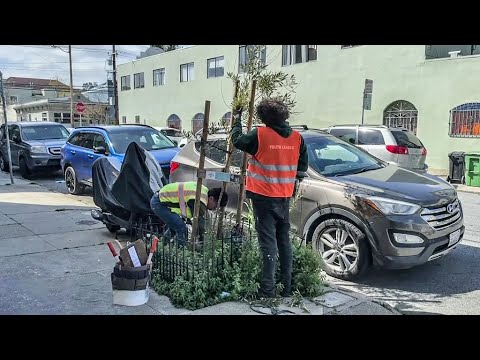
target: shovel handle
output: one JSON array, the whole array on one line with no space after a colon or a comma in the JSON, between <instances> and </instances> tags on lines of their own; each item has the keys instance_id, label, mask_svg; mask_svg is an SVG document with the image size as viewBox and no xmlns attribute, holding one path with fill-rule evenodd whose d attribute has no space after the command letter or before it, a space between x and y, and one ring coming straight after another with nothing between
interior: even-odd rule
<instances>
[{"instance_id":1,"label":"shovel handle","mask_svg":"<svg viewBox=\"0 0 480 360\"><path fill-rule=\"evenodd\" d=\"M154 236L152 244L150 251L151 254L153 254L156 250L158 242L158 238L155 236Z\"/></svg>"},{"instance_id":2,"label":"shovel handle","mask_svg":"<svg viewBox=\"0 0 480 360\"><path fill-rule=\"evenodd\" d=\"M112 242L107 242L107 246L108 246L111 252L114 257L117 257L117 254L114 246Z\"/></svg>"}]
</instances>

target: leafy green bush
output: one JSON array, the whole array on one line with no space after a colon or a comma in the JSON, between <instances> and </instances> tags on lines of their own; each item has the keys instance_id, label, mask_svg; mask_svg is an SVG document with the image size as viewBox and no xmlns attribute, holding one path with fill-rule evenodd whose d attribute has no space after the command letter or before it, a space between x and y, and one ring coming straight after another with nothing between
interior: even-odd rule
<instances>
[{"instance_id":1,"label":"leafy green bush","mask_svg":"<svg viewBox=\"0 0 480 360\"><path fill-rule=\"evenodd\" d=\"M187 279L186 275L176 276L172 283L161 279L159 269L153 270L152 288L160 294L168 296L174 305L190 309L196 309L226 301L235 301L243 299L252 300L259 289L261 276L261 254L257 239L253 236L242 244L239 252L230 265L229 260L230 244L224 244L223 252L225 259L223 270L217 270L217 262L221 257L221 243L211 235L202 252L195 253L195 274L193 279ZM298 239L293 239L293 261L292 290L296 293L308 297L314 297L321 294L324 282L324 278L320 266L319 254L309 246L302 245ZM185 250L186 261L192 262L192 251ZM277 291L281 291L281 284L277 284ZM220 295L225 292L230 295L224 296Z\"/></svg>"}]
</instances>

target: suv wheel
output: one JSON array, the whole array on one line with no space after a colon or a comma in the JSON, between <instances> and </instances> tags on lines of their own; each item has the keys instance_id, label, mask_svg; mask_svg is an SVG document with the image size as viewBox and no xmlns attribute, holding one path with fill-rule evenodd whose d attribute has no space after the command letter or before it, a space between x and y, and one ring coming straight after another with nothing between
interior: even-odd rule
<instances>
[{"instance_id":1,"label":"suv wheel","mask_svg":"<svg viewBox=\"0 0 480 360\"><path fill-rule=\"evenodd\" d=\"M32 173L30 169L29 169L26 161L24 157L21 157L19 160L19 164L20 172L21 176L26 179L31 179L32 177Z\"/></svg>"},{"instance_id":2,"label":"suv wheel","mask_svg":"<svg viewBox=\"0 0 480 360\"><path fill-rule=\"evenodd\" d=\"M8 172L9 170L9 165L7 161L5 159L3 155L3 154L0 153L0 170L4 172Z\"/></svg>"},{"instance_id":3,"label":"suv wheel","mask_svg":"<svg viewBox=\"0 0 480 360\"><path fill-rule=\"evenodd\" d=\"M360 277L367 269L370 263L371 256L370 249L365 236L361 230L353 224L343 219L333 218L335 219L328 219L317 224L310 232L310 239L313 248L317 250L321 256L322 267L327 274L336 278L347 280L351 280Z\"/></svg>"},{"instance_id":4,"label":"suv wheel","mask_svg":"<svg viewBox=\"0 0 480 360\"><path fill-rule=\"evenodd\" d=\"M84 186L81 184L79 184L76 175L75 171L72 166L68 166L65 171L65 182L68 190L70 194L77 195L82 194L84 191Z\"/></svg>"}]
</instances>

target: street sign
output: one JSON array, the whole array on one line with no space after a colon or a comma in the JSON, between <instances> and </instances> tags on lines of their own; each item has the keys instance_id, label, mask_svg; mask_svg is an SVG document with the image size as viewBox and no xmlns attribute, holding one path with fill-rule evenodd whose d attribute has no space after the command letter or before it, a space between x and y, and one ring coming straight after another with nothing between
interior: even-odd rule
<instances>
[{"instance_id":1,"label":"street sign","mask_svg":"<svg viewBox=\"0 0 480 360\"><path fill-rule=\"evenodd\" d=\"M364 93L368 93L369 94L373 93L373 80L367 79L365 81L365 86Z\"/></svg>"},{"instance_id":2,"label":"street sign","mask_svg":"<svg viewBox=\"0 0 480 360\"><path fill-rule=\"evenodd\" d=\"M197 176L201 178L223 182L240 183L241 181L241 176L239 175L229 173L214 171L210 171L204 170L202 171L198 170L197 172Z\"/></svg>"},{"instance_id":3,"label":"street sign","mask_svg":"<svg viewBox=\"0 0 480 360\"><path fill-rule=\"evenodd\" d=\"M365 93L364 96L364 100L363 104L364 110L371 110L372 96L372 94L370 93Z\"/></svg>"},{"instance_id":4,"label":"street sign","mask_svg":"<svg viewBox=\"0 0 480 360\"><path fill-rule=\"evenodd\" d=\"M77 104L76 102L75 108L76 112L80 113L80 114L84 112L86 109L86 107L84 103L80 102L78 102Z\"/></svg>"}]
</instances>

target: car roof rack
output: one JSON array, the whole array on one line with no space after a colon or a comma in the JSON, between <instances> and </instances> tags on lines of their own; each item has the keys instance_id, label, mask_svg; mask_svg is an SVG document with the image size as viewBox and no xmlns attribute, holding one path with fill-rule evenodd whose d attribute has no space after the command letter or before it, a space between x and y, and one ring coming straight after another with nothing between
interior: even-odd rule
<instances>
[{"instance_id":1,"label":"car roof rack","mask_svg":"<svg viewBox=\"0 0 480 360\"><path fill-rule=\"evenodd\" d=\"M290 126L292 129L296 129L300 128L304 130L309 130L308 126L306 125L297 125L293 124L295 125L290 124Z\"/></svg>"},{"instance_id":2,"label":"car roof rack","mask_svg":"<svg viewBox=\"0 0 480 360\"><path fill-rule=\"evenodd\" d=\"M372 127L389 128L385 125L381 124L336 124L329 127L344 127L349 126L354 127L352 126L365 127Z\"/></svg>"}]
</instances>

